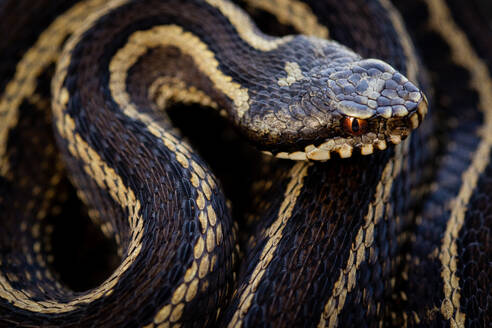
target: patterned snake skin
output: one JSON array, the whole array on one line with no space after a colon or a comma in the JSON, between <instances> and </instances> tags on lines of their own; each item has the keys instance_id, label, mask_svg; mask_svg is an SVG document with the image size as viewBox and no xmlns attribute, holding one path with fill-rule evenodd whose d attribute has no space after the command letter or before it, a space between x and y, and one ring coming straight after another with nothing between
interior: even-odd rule
<instances>
[{"instance_id":1,"label":"patterned snake skin","mask_svg":"<svg viewBox=\"0 0 492 328\"><path fill-rule=\"evenodd\" d=\"M452 0L394 1L400 15L388 0L321 0L246 0L236 3L250 14L263 32L280 37L263 36L239 8L220 0L198 1L6 1L0 2L0 214L0 326L127 327L376 327L380 326L485 327L491 323L492 228L492 42L492 11L487 1L475 0L468 4ZM183 141L163 109L188 139ZM265 154L244 144L245 137Z\"/></svg>"},{"instance_id":2,"label":"patterned snake skin","mask_svg":"<svg viewBox=\"0 0 492 328\"><path fill-rule=\"evenodd\" d=\"M482 34L491 34L492 11L489 3L485 1L475 1L466 6L458 1L403 1L397 4L407 15L409 26L430 72L435 92L435 106L439 124L440 150L436 156L437 172L428 196L415 223L406 256L408 260L404 268L397 310L398 324L447 327L489 327L492 319L492 294L490 290L492 273L491 232L492 223L491 208L491 156L490 152L492 127L491 115L492 101L491 93L492 87L491 71L492 56L490 41L484 40ZM417 12L424 13L422 19L409 18Z\"/></svg>"}]
</instances>

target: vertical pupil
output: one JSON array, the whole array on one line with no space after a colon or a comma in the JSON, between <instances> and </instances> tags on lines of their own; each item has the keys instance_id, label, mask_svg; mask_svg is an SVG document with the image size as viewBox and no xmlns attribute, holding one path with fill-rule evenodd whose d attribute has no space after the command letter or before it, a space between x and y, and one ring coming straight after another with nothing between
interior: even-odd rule
<instances>
[{"instance_id":1,"label":"vertical pupil","mask_svg":"<svg viewBox=\"0 0 492 328\"><path fill-rule=\"evenodd\" d=\"M352 124L352 131L357 132L358 132L360 127L359 128L359 124L358 119L353 119Z\"/></svg>"}]
</instances>

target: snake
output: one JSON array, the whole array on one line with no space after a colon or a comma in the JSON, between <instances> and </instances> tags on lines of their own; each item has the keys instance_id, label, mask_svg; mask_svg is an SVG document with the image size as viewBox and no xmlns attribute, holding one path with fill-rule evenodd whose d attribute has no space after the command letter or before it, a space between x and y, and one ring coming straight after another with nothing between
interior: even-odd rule
<instances>
[{"instance_id":1,"label":"snake","mask_svg":"<svg viewBox=\"0 0 492 328\"><path fill-rule=\"evenodd\" d=\"M490 320L490 209L492 118L490 53L479 32L458 21L460 3L442 0L398 1L402 15L386 0L320 1L276 0L268 1L250 0L233 4L225 0L110 0L59 1L5 1L0 3L1 30L8 31L0 42L0 207L0 326L128 327L441 326L446 327L485 326ZM239 134L262 153L262 175L254 184L254 200L246 224L233 220L231 206L209 165L173 124L167 112L174 103L197 104L225 117ZM49 221L62 212L57 204L66 200L64 187L73 184L90 217L106 237L115 241L120 261L100 284L84 291L71 290L54 269ZM258 28L246 12L263 13L294 34L269 36ZM487 14L471 10L463 12L474 18L486 28ZM448 55L436 54L426 42L445 43ZM415 28L409 34L404 23Z\"/></svg>"}]
</instances>

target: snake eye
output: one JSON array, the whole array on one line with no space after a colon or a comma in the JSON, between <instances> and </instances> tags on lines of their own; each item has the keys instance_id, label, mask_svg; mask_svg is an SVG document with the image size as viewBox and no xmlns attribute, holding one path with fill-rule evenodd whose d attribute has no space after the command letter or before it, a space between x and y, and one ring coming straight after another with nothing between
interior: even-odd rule
<instances>
[{"instance_id":1,"label":"snake eye","mask_svg":"<svg viewBox=\"0 0 492 328\"><path fill-rule=\"evenodd\" d=\"M367 121L362 119L359 119L351 117L347 117L343 119L343 126L346 131L352 135L357 136L358 136L366 132L367 126Z\"/></svg>"}]
</instances>

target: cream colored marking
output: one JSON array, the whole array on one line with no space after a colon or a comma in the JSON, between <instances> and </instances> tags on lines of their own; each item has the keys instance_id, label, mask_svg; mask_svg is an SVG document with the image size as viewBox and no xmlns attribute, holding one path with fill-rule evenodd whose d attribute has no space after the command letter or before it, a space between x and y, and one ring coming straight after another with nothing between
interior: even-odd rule
<instances>
[{"instance_id":1,"label":"cream colored marking","mask_svg":"<svg viewBox=\"0 0 492 328\"><path fill-rule=\"evenodd\" d=\"M200 184L198 177L195 173L192 173L190 181L191 181L192 184L196 189Z\"/></svg>"},{"instance_id":2,"label":"cream colored marking","mask_svg":"<svg viewBox=\"0 0 492 328\"><path fill-rule=\"evenodd\" d=\"M207 209L208 219L211 226L215 226L216 222L217 222L217 218L215 212L210 204L209 206L208 204Z\"/></svg>"},{"instance_id":3,"label":"cream colored marking","mask_svg":"<svg viewBox=\"0 0 492 328\"><path fill-rule=\"evenodd\" d=\"M305 153L300 151L299 151L288 154L290 155L287 157L292 160L296 160L305 161L307 158Z\"/></svg>"},{"instance_id":4,"label":"cream colored marking","mask_svg":"<svg viewBox=\"0 0 492 328\"><path fill-rule=\"evenodd\" d=\"M487 66L478 56L463 31L455 24L451 14L445 3L441 0L427 0L429 11L429 20L431 27L445 39L450 47L453 61L467 69L470 73L470 84L479 94L479 108L484 114L484 124L478 133L482 138L474 154L470 165L461 177L462 184L458 193L451 203L451 212L442 241L439 256L442 266L442 273L444 298L441 304L441 313L450 323L450 327L465 327L465 314L460 311L460 293L459 278L456 271L458 266L457 241L460 232L463 226L469 201L478 182L479 177L490 163L492 140L492 81Z\"/></svg>"},{"instance_id":5,"label":"cream colored marking","mask_svg":"<svg viewBox=\"0 0 492 328\"><path fill-rule=\"evenodd\" d=\"M159 109L164 110L170 102L180 102L186 104L190 104L194 103L218 109L218 105L206 94L202 91L197 89L193 86L189 86L182 80L176 77L159 77L150 85L148 93L148 98L153 100Z\"/></svg>"},{"instance_id":6,"label":"cream colored marking","mask_svg":"<svg viewBox=\"0 0 492 328\"><path fill-rule=\"evenodd\" d=\"M410 120L412 128L415 129L419 126L419 122L418 115L415 113L410 116Z\"/></svg>"},{"instance_id":7,"label":"cream colored marking","mask_svg":"<svg viewBox=\"0 0 492 328\"><path fill-rule=\"evenodd\" d=\"M25 54L21 60L17 65L15 74L11 81L6 85L4 93L0 98L0 175L5 177L10 168L8 162L6 154L8 133L17 123L19 115L19 107L24 99L30 98L34 93L36 88L38 76L43 72L45 68L56 61L61 51L60 47L67 36L72 33L83 24L88 12L96 12L95 16L105 14L107 10L127 1L115 1L101 10L100 7L105 5L107 1L101 0L88 0L75 5L64 14L60 16L41 34L36 42Z\"/></svg>"},{"instance_id":8,"label":"cream colored marking","mask_svg":"<svg viewBox=\"0 0 492 328\"><path fill-rule=\"evenodd\" d=\"M221 225L219 225L217 226L216 235L216 241L217 245L221 245L223 236L222 233L222 229Z\"/></svg>"},{"instance_id":9,"label":"cream colored marking","mask_svg":"<svg viewBox=\"0 0 492 328\"><path fill-rule=\"evenodd\" d=\"M208 175L207 178L207 182L211 189L214 189L216 186L214 181L211 175Z\"/></svg>"},{"instance_id":10,"label":"cream colored marking","mask_svg":"<svg viewBox=\"0 0 492 328\"><path fill-rule=\"evenodd\" d=\"M321 161L325 161L330 159L331 157L331 155L329 151L323 150L317 148L313 150L306 154L307 158L311 160Z\"/></svg>"},{"instance_id":11,"label":"cream colored marking","mask_svg":"<svg viewBox=\"0 0 492 328\"><path fill-rule=\"evenodd\" d=\"M78 296L67 303L60 303L50 300L37 302L25 297L21 290L14 289L2 275L0 275L0 297L9 301L16 307L31 311L45 313L61 313L75 310L78 305L89 303L103 296L107 293L111 291L118 281L118 277L124 273L138 255L141 249L141 242L143 227L143 219L139 214L141 206L138 200L131 189L127 189L122 180L112 168L108 167L105 163L93 149L75 133L75 124L71 118L66 115L63 129L59 130L63 137L67 139L70 144L69 150L73 156L81 158L84 162L84 170L98 185L101 189L106 189L106 185L111 186L109 192L112 198L124 208L128 209L129 215L128 219L131 229L137 233L132 234L132 238L128 249L132 250L110 277L98 287L85 294Z\"/></svg>"},{"instance_id":12,"label":"cream colored marking","mask_svg":"<svg viewBox=\"0 0 492 328\"><path fill-rule=\"evenodd\" d=\"M202 256L204 249L205 243L203 239L201 238L200 237L194 247L194 257L197 261Z\"/></svg>"},{"instance_id":13,"label":"cream colored marking","mask_svg":"<svg viewBox=\"0 0 492 328\"><path fill-rule=\"evenodd\" d=\"M197 191L197 196L196 203L198 207L200 210L204 210L205 206L205 199L202 192L198 190ZM205 215L205 212L201 212L204 213Z\"/></svg>"},{"instance_id":14,"label":"cream colored marking","mask_svg":"<svg viewBox=\"0 0 492 328\"><path fill-rule=\"evenodd\" d=\"M207 222L207 218L204 212L200 212L199 219L200 226L202 233L205 233L208 226Z\"/></svg>"},{"instance_id":15,"label":"cream colored marking","mask_svg":"<svg viewBox=\"0 0 492 328\"><path fill-rule=\"evenodd\" d=\"M371 144L366 144L361 147L361 154L364 155L368 155L373 153L373 145Z\"/></svg>"},{"instance_id":16,"label":"cream colored marking","mask_svg":"<svg viewBox=\"0 0 492 328\"><path fill-rule=\"evenodd\" d=\"M286 36L281 38L267 37L261 33L258 29L255 28L254 24L249 17L245 13L232 3L222 0L206 0L210 5L215 7L220 10L225 17L227 17L238 33L240 37L252 47L258 50L265 51L269 51L274 50L280 46L292 40L292 36Z\"/></svg>"},{"instance_id":17,"label":"cream colored marking","mask_svg":"<svg viewBox=\"0 0 492 328\"><path fill-rule=\"evenodd\" d=\"M394 144L398 144L401 143L401 136L399 135L390 135L389 137L390 141Z\"/></svg>"},{"instance_id":18,"label":"cream colored marking","mask_svg":"<svg viewBox=\"0 0 492 328\"><path fill-rule=\"evenodd\" d=\"M187 157L186 157L181 153L176 153L176 160L180 163L183 168L188 168L189 166Z\"/></svg>"},{"instance_id":19,"label":"cream colored marking","mask_svg":"<svg viewBox=\"0 0 492 328\"><path fill-rule=\"evenodd\" d=\"M387 148L387 146L386 141L382 140L381 140L375 145L379 148L377 149L383 150Z\"/></svg>"},{"instance_id":20,"label":"cream colored marking","mask_svg":"<svg viewBox=\"0 0 492 328\"><path fill-rule=\"evenodd\" d=\"M335 149L339 154L341 158L348 158L352 156L353 147L349 145L345 144L344 144L339 147Z\"/></svg>"},{"instance_id":21,"label":"cream colored marking","mask_svg":"<svg viewBox=\"0 0 492 328\"><path fill-rule=\"evenodd\" d=\"M312 144L305 147L305 152L308 153L311 151L315 150L316 148L317 147Z\"/></svg>"},{"instance_id":22,"label":"cream colored marking","mask_svg":"<svg viewBox=\"0 0 492 328\"><path fill-rule=\"evenodd\" d=\"M424 98L425 102L421 102L418 106L417 108L417 112L422 116L425 116L427 114L428 110L427 101L424 95Z\"/></svg>"},{"instance_id":23,"label":"cream colored marking","mask_svg":"<svg viewBox=\"0 0 492 328\"><path fill-rule=\"evenodd\" d=\"M210 272L212 272L215 268L216 263L217 259L217 257L218 256L214 255L211 260L210 267Z\"/></svg>"},{"instance_id":24,"label":"cream colored marking","mask_svg":"<svg viewBox=\"0 0 492 328\"><path fill-rule=\"evenodd\" d=\"M61 44L67 36L82 25L87 16L87 12L95 12L91 17L99 17L116 6L120 5L126 1L115 1L109 4L102 0L91 0L77 4L55 20L40 36L34 46L29 49L18 64L14 78L7 85L5 91L0 100L0 116L2 116L0 128L0 165L0 175L8 171L5 160L7 138L9 130L17 124L19 113L19 107L23 100L28 98L34 93L37 81L36 80L43 70L58 58ZM67 303L62 304L55 301L44 301L36 302L26 297L24 292L13 288L0 272L0 297L20 308L34 312L55 313L61 313L74 310L80 304L88 303L99 298L112 289L117 281L116 277L123 273L140 250L136 247L134 252L127 257L112 275L102 284L88 293L80 296ZM94 169L91 164L90 168L94 171L88 172L98 184L105 179L104 172L112 172L104 170L104 165ZM123 200L133 206L130 210L130 216L137 216L140 204L130 194ZM135 234L131 242L136 243L141 234ZM83 148L90 153L92 149ZM117 187L125 188L122 184ZM85 145L79 145L82 149ZM76 150L72 147L70 151Z\"/></svg>"},{"instance_id":25,"label":"cream colored marking","mask_svg":"<svg viewBox=\"0 0 492 328\"><path fill-rule=\"evenodd\" d=\"M204 256L201 261L198 270L198 276L201 280L202 279L207 275L209 267L209 258L205 256Z\"/></svg>"},{"instance_id":26,"label":"cream colored marking","mask_svg":"<svg viewBox=\"0 0 492 328\"><path fill-rule=\"evenodd\" d=\"M181 317L182 313L183 313L184 305L185 304L181 303L177 305L172 312L170 318L170 322L174 322L178 321Z\"/></svg>"},{"instance_id":27,"label":"cream colored marking","mask_svg":"<svg viewBox=\"0 0 492 328\"><path fill-rule=\"evenodd\" d=\"M278 158L284 159L288 159L289 158L289 154L286 152L279 152L281 153L277 153L276 156Z\"/></svg>"},{"instance_id":28,"label":"cream colored marking","mask_svg":"<svg viewBox=\"0 0 492 328\"><path fill-rule=\"evenodd\" d=\"M212 200L211 199L212 194L210 189L207 183L203 179L201 186L205 196L208 201Z\"/></svg>"},{"instance_id":29,"label":"cream colored marking","mask_svg":"<svg viewBox=\"0 0 492 328\"><path fill-rule=\"evenodd\" d=\"M206 248L209 253L211 253L215 247L215 235L213 229L209 228L206 237Z\"/></svg>"},{"instance_id":30,"label":"cream colored marking","mask_svg":"<svg viewBox=\"0 0 492 328\"><path fill-rule=\"evenodd\" d=\"M327 39L329 38L329 32L327 28L319 23L317 18L307 4L296 0L272 0L268 1L260 0L246 0L247 3L253 7L259 8L273 14L281 24L290 24L300 33Z\"/></svg>"},{"instance_id":31,"label":"cream colored marking","mask_svg":"<svg viewBox=\"0 0 492 328\"><path fill-rule=\"evenodd\" d=\"M199 281L198 279L194 279L190 284L185 298L186 302L190 302L196 295L198 290L198 285Z\"/></svg>"},{"instance_id":32,"label":"cream colored marking","mask_svg":"<svg viewBox=\"0 0 492 328\"><path fill-rule=\"evenodd\" d=\"M177 305L183 299L187 289L187 286L183 284L181 284L175 291L171 299L171 302L173 305Z\"/></svg>"},{"instance_id":33,"label":"cream colored marking","mask_svg":"<svg viewBox=\"0 0 492 328\"><path fill-rule=\"evenodd\" d=\"M408 138L406 142L395 147L395 155L385 166L373 197L373 202L369 204L368 210L364 218L364 223L359 229L353 242L344 268L340 269L337 281L335 282L330 296L325 304L323 312L318 323L318 327L337 327L338 317L344 307L347 294L351 292L356 284L356 273L360 266L366 259L366 254L373 247L374 235L374 226L377 225L382 218L391 195L392 185L394 180L400 173L402 166L402 160L409 147L410 141Z\"/></svg>"},{"instance_id":34,"label":"cream colored marking","mask_svg":"<svg viewBox=\"0 0 492 328\"><path fill-rule=\"evenodd\" d=\"M305 177L311 164L304 162L299 162L293 166L289 174L291 178L285 191L284 195L284 199L280 207L277 218L266 231L267 239L266 243L261 253L259 261L254 269L250 279L245 288L239 297L239 305L227 327L237 327L241 325L243 316L248 310L251 305L252 298L254 293L261 281L266 269L273 258L278 243L282 237L283 230L290 218L298 197L302 189Z\"/></svg>"},{"instance_id":35,"label":"cream colored marking","mask_svg":"<svg viewBox=\"0 0 492 328\"><path fill-rule=\"evenodd\" d=\"M197 270L197 261L193 262L191 267L187 269L186 273L185 274L184 281L186 282L190 282L196 274Z\"/></svg>"},{"instance_id":36,"label":"cream colored marking","mask_svg":"<svg viewBox=\"0 0 492 328\"><path fill-rule=\"evenodd\" d=\"M249 108L249 96L247 90L241 87L238 83L232 82L230 77L223 74L219 69L219 64L215 57L214 53L209 50L206 44L190 32L185 32L181 27L174 25L166 25L162 26L157 26L145 31L138 31L132 34L125 46L118 51L111 60L109 68L110 72L110 80L109 84L112 95L116 102L124 109L125 113L131 117L136 118L149 125L155 124L150 116L139 112L132 103L126 91L126 80L128 71L137 61L142 56L151 48L166 46L174 46L180 49L183 53L192 57L199 70L205 75L209 77L216 89L222 92L232 100L240 119ZM149 128L149 131L161 130L157 128ZM157 137L161 138L161 133L157 133Z\"/></svg>"},{"instance_id":37,"label":"cream colored marking","mask_svg":"<svg viewBox=\"0 0 492 328\"><path fill-rule=\"evenodd\" d=\"M211 178L204 171L199 164L193 160L188 146L178 141L173 135L166 131L156 122L149 116L143 113L139 113L129 102L125 89L122 85L124 83L127 70L123 70L122 73L118 73L120 63L124 68L127 62L118 62L118 54L124 54L121 49L115 56L110 64L110 71L116 71L116 73L111 72L110 82L114 83L112 91L114 98L122 108L125 114L146 124L150 132L159 138L168 149L175 154L177 160L184 168L189 167L192 174L195 173L204 182ZM63 91L62 84L65 78L70 60L70 54L86 30L79 28L69 40L58 63L55 77L52 83L52 89L54 92L53 104L54 114L57 119L57 127L64 136L63 129L67 127L65 120L70 118L64 114L64 106L66 99L67 92ZM179 320L182 314L184 306L183 295L183 290L187 290L188 286L187 279L182 279L185 281L178 285L171 296L171 300L181 300L171 310L171 314L167 320L171 322L175 322ZM187 44L188 48L195 47L189 51L195 51L201 55L200 59L205 59L205 64L202 62L201 66L205 65L207 69L215 73L213 65L219 66L210 52L203 48L204 44L198 40L199 43ZM200 268L209 261L209 254L204 252L205 241L203 232L199 237L194 247L194 253L195 259L194 264L198 266L198 274L200 274ZM164 36L158 32L160 32L171 38L165 40L179 44L182 43L175 38L185 35L179 27L175 26L168 26L154 28L150 31L157 34L159 39ZM139 48L139 42L135 38L142 37L142 42L154 42L157 46L160 43L154 38L144 32L139 37L137 32L130 37L130 41L126 44L125 49L130 49ZM234 85L222 76L216 77L216 82L223 83L227 87L234 89ZM239 101L247 101L247 92L234 99L239 108L244 105ZM202 197L204 202L203 192L198 187L196 203L201 205ZM112 190L119 190L119 194L125 196L121 189L113 189L115 181L105 181ZM124 267L124 272L136 256L131 256L127 258L129 262ZM115 284L118 280L118 276L123 272L120 270L115 272L116 277L111 281ZM204 216L207 223L207 213L202 210L206 204L204 203L199 217ZM97 17L89 20L84 27L89 28ZM78 143L68 142L71 149L77 147ZM160 323L155 317L153 323L165 325L170 322ZM138 238L142 238L142 230L139 230L137 234ZM139 244L136 249L139 253L141 245ZM190 33L188 36L194 40ZM120 93L115 93L115 91L123 91ZM184 278L193 279L189 276ZM117 80L122 77L124 80ZM226 90L225 93L231 92ZM132 57L134 61L136 57ZM201 186L202 181L199 181Z\"/></svg>"},{"instance_id":38,"label":"cream colored marking","mask_svg":"<svg viewBox=\"0 0 492 328\"><path fill-rule=\"evenodd\" d=\"M307 159L315 161L325 161L330 159L332 151L338 153L341 158L346 158L351 157L354 147L350 145L352 139L339 137L334 139L329 139L320 145L317 146L311 145L305 147L305 152L298 151L293 153L281 152L276 154L275 157L283 159L300 160L305 160ZM375 139L371 140L373 144L364 144L359 146L362 155L367 155L372 153L375 145L378 149L383 150L387 148L386 140L379 140L374 136ZM401 138L398 136L390 136L392 142L397 143L401 143Z\"/></svg>"},{"instance_id":39,"label":"cream colored marking","mask_svg":"<svg viewBox=\"0 0 492 328\"><path fill-rule=\"evenodd\" d=\"M296 62L286 62L285 66L285 70L287 74L287 77L283 78L279 78L278 82L276 83L280 86L288 86L305 78L302 72L298 63Z\"/></svg>"}]
</instances>

